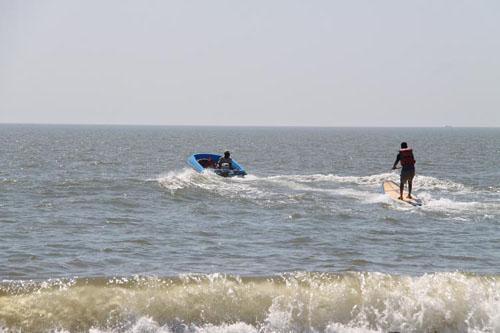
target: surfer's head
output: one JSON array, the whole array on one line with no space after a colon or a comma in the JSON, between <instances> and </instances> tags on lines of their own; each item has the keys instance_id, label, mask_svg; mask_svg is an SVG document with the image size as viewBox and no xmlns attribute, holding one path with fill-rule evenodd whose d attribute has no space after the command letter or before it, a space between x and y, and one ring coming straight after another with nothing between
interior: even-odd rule
<instances>
[{"instance_id":1,"label":"surfer's head","mask_svg":"<svg viewBox=\"0 0 500 333\"><path fill-rule=\"evenodd\" d=\"M408 146L406 142L402 142L401 144L401 148L404 149L408 148Z\"/></svg>"},{"instance_id":2,"label":"surfer's head","mask_svg":"<svg viewBox=\"0 0 500 333\"><path fill-rule=\"evenodd\" d=\"M224 153L224 157L227 158L231 157L230 156L230 152L229 151L225 151Z\"/></svg>"}]
</instances>

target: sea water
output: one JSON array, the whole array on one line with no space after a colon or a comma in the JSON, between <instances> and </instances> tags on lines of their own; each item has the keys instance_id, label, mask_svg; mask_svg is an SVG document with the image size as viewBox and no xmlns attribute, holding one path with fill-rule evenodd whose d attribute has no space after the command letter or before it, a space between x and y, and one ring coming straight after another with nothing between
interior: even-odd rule
<instances>
[{"instance_id":1,"label":"sea water","mask_svg":"<svg viewBox=\"0 0 500 333\"><path fill-rule=\"evenodd\" d=\"M266 128L0 125L0 332L461 332L500 332L500 129L440 128ZM413 193L423 201L423 207L413 207L390 199L381 192L384 179L399 181L398 171L391 171L401 141L407 141L414 150L417 174ZM197 174L184 163L190 154L201 152L221 153L228 149L249 174L246 178L223 178L210 173Z\"/></svg>"}]
</instances>

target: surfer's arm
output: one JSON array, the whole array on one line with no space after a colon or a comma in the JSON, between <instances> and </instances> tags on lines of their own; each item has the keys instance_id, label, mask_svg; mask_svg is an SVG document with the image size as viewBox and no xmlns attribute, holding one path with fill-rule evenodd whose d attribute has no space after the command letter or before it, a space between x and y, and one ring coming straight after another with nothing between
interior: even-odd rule
<instances>
[{"instance_id":1,"label":"surfer's arm","mask_svg":"<svg viewBox=\"0 0 500 333\"><path fill-rule=\"evenodd\" d=\"M396 169L396 166L400 160L400 155L398 154L395 162L394 163L393 167L392 168L392 169Z\"/></svg>"}]
</instances>

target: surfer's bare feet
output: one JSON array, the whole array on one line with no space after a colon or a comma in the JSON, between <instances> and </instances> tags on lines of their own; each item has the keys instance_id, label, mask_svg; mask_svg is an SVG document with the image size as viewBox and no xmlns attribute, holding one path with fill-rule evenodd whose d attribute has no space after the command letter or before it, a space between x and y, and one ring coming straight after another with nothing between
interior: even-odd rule
<instances>
[{"instance_id":1,"label":"surfer's bare feet","mask_svg":"<svg viewBox=\"0 0 500 333\"><path fill-rule=\"evenodd\" d=\"M410 193L409 195L408 193L407 198L412 199L413 198Z\"/></svg>"},{"instance_id":2,"label":"surfer's bare feet","mask_svg":"<svg viewBox=\"0 0 500 333\"><path fill-rule=\"evenodd\" d=\"M401 196L397 198L400 200L404 200L405 199Z\"/></svg>"}]
</instances>

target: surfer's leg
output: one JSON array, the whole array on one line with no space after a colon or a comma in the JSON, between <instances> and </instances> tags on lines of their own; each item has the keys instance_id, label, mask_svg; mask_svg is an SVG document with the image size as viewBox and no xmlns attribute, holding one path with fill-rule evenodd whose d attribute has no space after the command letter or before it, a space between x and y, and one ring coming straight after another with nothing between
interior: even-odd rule
<instances>
[{"instance_id":1,"label":"surfer's leg","mask_svg":"<svg viewBox=\"0 0 500 333\"><path fill-rule=\"evenodd\" d=\"M404 188L405 178L404 180L403 174L401 174L400 179L400 195L398 199L403 200L403 196Z\"/></svg>"},{"instance_id":2,"label":"surfer's leg","mask_svg":"<svg viewBox=\"0 0 500 333\"><path fill-rule=\"evenodd\" d=\"M412 198L411 191L412 193L412 183L415 173L413 172L408 179L408 196L406 197L411 198Z\"/></svg>"}]
</instances>

